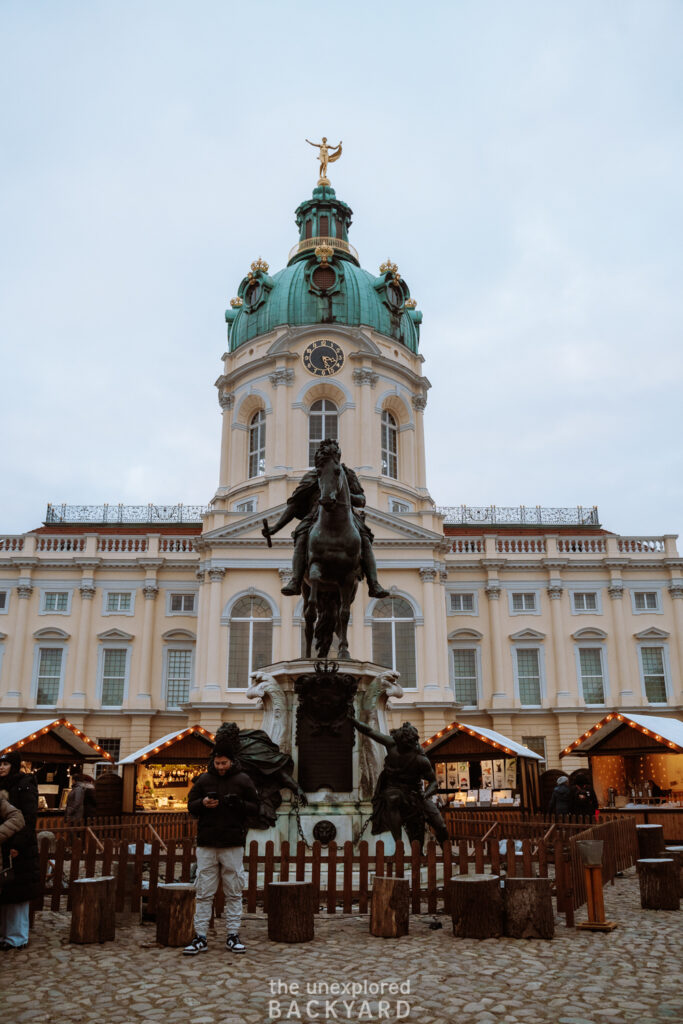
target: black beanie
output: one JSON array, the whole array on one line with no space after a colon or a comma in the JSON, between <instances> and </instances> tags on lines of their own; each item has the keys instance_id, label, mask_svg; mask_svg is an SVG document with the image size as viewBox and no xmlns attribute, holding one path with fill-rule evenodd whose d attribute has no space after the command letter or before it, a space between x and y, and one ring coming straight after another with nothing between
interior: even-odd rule
<instances>
[{"instance_id":1,"label":"black beanie","mask_svg":"<svg viewBox=\"0 0 683 1024\"><path fill-rule=\"evenodd\" d=\"M219 728L216 735L213 753L213 756L224 756L229 758L234 761L239 751L239 727L234 723L223 723Z\"/></svg>"},{"instance_id":2,"label":"black beanie","mask_svg":"<svg viewBox=\"0 0 683 1024\"><path fill-rule=\"evenodd\" d=\"M20 768L22 759L22 754L18 751L11 751L0 755L0 760L2 760L10 763L13 772L17 772Z\"/></svg>"}]
</instances>

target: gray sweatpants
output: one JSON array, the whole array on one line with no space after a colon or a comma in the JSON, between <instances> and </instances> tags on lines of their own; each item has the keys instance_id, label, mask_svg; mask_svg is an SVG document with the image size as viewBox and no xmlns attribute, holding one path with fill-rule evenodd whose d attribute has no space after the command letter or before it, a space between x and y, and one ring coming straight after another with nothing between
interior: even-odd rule
<instances>
[{"instance_id":1,"label":"gray sweatpants","mask_svg":"<svg viewBox=\"0 0 683 1024\"><path fill-rule=\"evenodd\" d=\"M247 884L243 864L244 850L242 846L229 848L197 847L196 852L197 867L196 888L196 910L194 920L195 934L206 936L210 922L213 899L218 888L219 876L222 880L225 899L225 915L227 935L239 932L242 913L242 893Z\"/></svg>"}]
</instances>

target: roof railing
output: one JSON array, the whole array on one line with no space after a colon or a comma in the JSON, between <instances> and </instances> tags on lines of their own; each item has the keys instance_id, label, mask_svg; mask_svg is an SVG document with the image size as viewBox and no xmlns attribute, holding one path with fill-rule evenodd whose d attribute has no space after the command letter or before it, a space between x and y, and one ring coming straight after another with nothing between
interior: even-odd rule
<instances>
[{"instance_id":1,"label":"roof railing","mask_svg":"<svg viewBox=\"0 0 683 1024\"><path fill-rule=\"evenodd\" d=\"M288 263L297 255L302 252L314 249L320 246L326 246L349 254L359 263L358 254L354 247L343 239L330 236L317 236L312 238L303 239L289 251Z\"/></svg>"},{"instance_id":2,"label":"roof railing","mask_svg":"<svg viewBox=\"0 0 683 1024\"><path fill-rule=\"evenodd\" d=\"M444 516L444 525L453 525L474 526L478 525L557 526L600 527L599 515L597 506L583 507L500 506L493 505L481 507L462 505L458 506L437 506L436 512Z\"/></svg>"}]
</instances>

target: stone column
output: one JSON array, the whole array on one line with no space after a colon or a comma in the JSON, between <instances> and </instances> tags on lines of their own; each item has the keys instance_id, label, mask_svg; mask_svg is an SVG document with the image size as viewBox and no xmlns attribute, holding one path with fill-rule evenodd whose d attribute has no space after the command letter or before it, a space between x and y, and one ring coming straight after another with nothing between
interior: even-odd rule
<instances>
[{"instance_id":1,"label":"stone column","mask_svg":"<svg viewBox=\"0 0 683 1024\"><path fill-rule=\"evenodd\" d=\"M203 689L202 700L214 702L220 700L225 684L224 675L220 666L221 642L221 626L220 622L222 605L222 585L226 572L226 568L214 567L208 570L210 585L208 620L206 633L207 669Z\"/></svg>"},{"instance_id":2,"label":"stone column","mask_svg":"<svg viewBox=\"0 0 683 1024\"><path fill-rule=\"evenodd\" d=\"M206 638L208 634L209 610L209 588L206 584L206 575L204 569L198 568L195 573L200 585L198 597L197 622L197 635L195 655L194 678L190 689L189 702L194 703L201 701L201 693L206 677L207 649Z\"/></svg>"},{"instance_id":3,"label":"stone column","mask_svg":"<svg viewBox=\"0 0 683 1024\"><path fill-rule=\"evenodd\" d=\"M93 698L88 702L87 689L87 665L91 642L90 629L92 602L96 591L93 579L84 575L79 586L80 602L79 616L76 631L76 661L71 691L66 700L66 707L77 709L85 709L89 703L94 706Z\"/></svg>"},{"instance_id":4,"label":"stone column","mask_svg":"<svg viewBox=\"0 0 683 1024\"><path fill-rule=\"evenodd\" d=\"M435 606L436 585L438 580L438 569L434 567L419 568L419 573L422 584L424 618L423 635L423 654L424 678L423 689L426 695L427 691L433 691L444 687L447 681L439 673L439 647L436 634L437 612ZM446 644L441 644L442 652Z\"/></svg>"},{"instance_id":5,"label":"stone column","mask_svg":"<svg viewBox=\"0 0 683 1024\"><path fill-rule=\"evenodd\" d=\"M621 579L613 576L607 591L611 600L612 619L614 626L618 680L618 693L614 693L617 705L626 706L643 703L643 697L642 693L635 694L633 688L630 657L636 653L626 636L623 607L623 583Z\"/></svg>"},{"instance_id":6,"label":"stone column","mask_svg":"<svg viewBox=\"0 0 683 1024\"><path fill-rule=\"evenodd\" d=\"M277 472L287 471L288 465L288 448L287 444L289 434L288 403L287 388L291 386L294 380L294 369L279 367L269 375L270 383L275 391L274 414L267 422L266 433L266 457L272 457L272 469Z\"/></svg>"},{"instance_id":7,"label":"stone column","mask_svg":"<svg viewBox=\"0 0 683 1024\"><path fill-rule=\"evenodd\" d=\"M485 591L488 601L489 634L490 661L492 668L492 678L490 688L490 701L489 708L493 709L513 706L513 697L506 684L506 678L503 661L503 649L499 602L501 591L499 579L489 579Z\"/></svg>"},{"instance_id":8,"label":"stone column","mask_svg":"<svg viewBox=\"0 0 683 1024\"><path fill-rule=\"evenodd\" d=\"M412 396L412 404L415 411L415 426L416 430L415 445L415 469L416 475L415 486L422 489L426 489L427 485L426 480L426 460L424 430L424 412L427 402L427 394L425 390L419 395Z\"/></svg>"},{"instance_id":9,"label":"stone column","mask_svg":"<svg viewBox=\"0 0 683 1024\"><path fill-rule=\"evenodd\" d=\"M555 689L554 700L549 692L543 702L547 706L557 705L559 707L576 707L580 704L577 683L568 681L567 671L566 650L562 612L562 603L563 583L558 579L550 579L547 589L551 607L552 641L554 660Z\"/></svg>"},{"instance_id":10,"label":"stone column","mask_svg":"<svg viewBox=\"0 0 683 1024\"><path fill-rule=\"evenodd\" d=\"M33 703L31 696L31 680L30 671L24 676L25 651L27 646L26 627L30 600L33 593L33 586L30 576L21 576L16 591L18 602L8 675L6 677L9 681L10 686L3 698L3 706L11 708L17 708L23 705L30 708Z\"/></svg>"},{"instance_id":11,"label":"stone column","mask_svg":"<svg viewBox=\"0 0 683 1024\"><path fill-rule=\"evenodd\" d=\"M231 483L231 467L230 463L231 447L231 433L232 409L234 405L234 395L224 392L219 393L219 402L222 412L220 469L219 482L219 487L228 487Z\"/></svg>"},{"instance_id":12,"label":"stone column","mask_svg":"<svg viewBox=\"0 0 683 1024\"><path fill-rule=\"evenodd\" d=\"M373 393L379 379L378 374L368 366L354 369L352 375L352 381L358 388L358 404L357 421L358 427L353 436L353 448L350 453L349 462L371 474L379 474L380 467L377 463L370 466L365 463L369 453L363 444L364 439L371 435L376 428L375 421L376 416L373 399ZM379 445L372 449L374 458L379 458Z\"/></svg>"},{"instance_id":13,"label":"stone column","mask_svg":"<svg viewBox=\"0 0 683 1024\"><path fill-rule=\"evenodd\" d=\"M672 702L677 705L683 704L683 579L676 578L671 581L668 589L673 602L676 640L676 652L678 660L678 672L672 665L672 681L674 688L672 696ZM678 688L676 689L676 678L678 682Z\"/></svg>"},{"instance_id":14,"label":"stone column","mask_svg":"<svg viewBox=\"0 0 683 1024\"><path fill-rule=\"evenodd\" d=\"M159 590L155 579L148 578L142 588L145 600L142 630L142 637L139 670L137 680L137 694L131 699L131 706L140 709L149 710L152 706L152 666L154 646L154 606Z\"/></svg>"}]
</instances>

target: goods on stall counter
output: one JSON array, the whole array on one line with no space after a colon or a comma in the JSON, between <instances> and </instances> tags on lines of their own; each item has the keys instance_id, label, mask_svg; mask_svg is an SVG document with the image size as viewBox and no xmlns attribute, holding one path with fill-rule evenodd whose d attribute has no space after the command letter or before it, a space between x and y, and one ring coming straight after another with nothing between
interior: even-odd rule
<instances>
[{"instance_id":1,"label":"goods on stall counter","mask_svg":"<svg viewBox=\"0 0 683 1024\"><path fill-rule=\"evenodd\" d=\"M493 761L485 760L481 762L481 789L493 789Z\"/></svg>"},{"instance_id":2,"label":"goods on stall counter","mask_svg":"<svg viewBox=\"0 0 683 1024\"><path fill-rule=\"evenodd\" d=\"M457 788L460 790L469 790L470 786L470 768L468 762L457 762Z\"/></svg>"}]
</instances>

